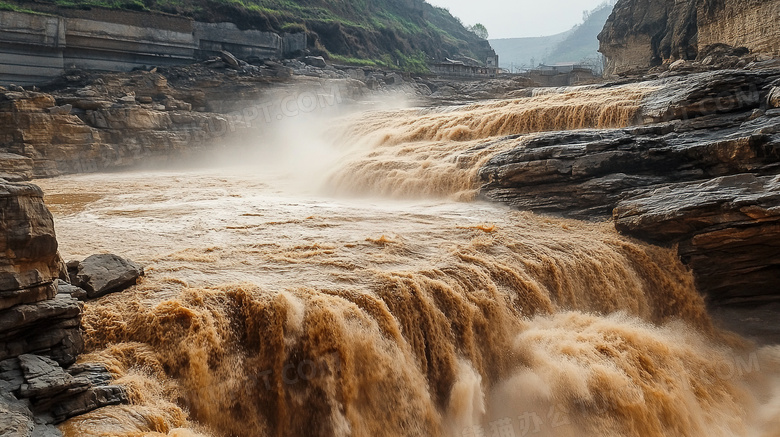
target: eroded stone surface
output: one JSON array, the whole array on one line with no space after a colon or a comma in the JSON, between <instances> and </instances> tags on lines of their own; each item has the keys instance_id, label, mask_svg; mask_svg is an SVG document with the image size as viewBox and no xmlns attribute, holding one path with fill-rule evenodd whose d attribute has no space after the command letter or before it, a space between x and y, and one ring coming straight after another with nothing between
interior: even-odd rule
<instances>
[{"instance_id":1,"label":"eroded stone surface","mask_svg":"<svg viewBox=\"0 0 780 437\"><path fill-rule=\"evenodd\" d=\"M704 65L722 64L729 67L744 66L747 60L740 59L741 55L752 52L752 59L761 61L763 56L780 56L780 27L775 19L780 13L780 1L776 0L619 0L599 37L601 51L607 58L606 74L621 74L646 71L651 67L662 65L675 65L676 69L685 69L685 64L673 64L677 61L700 59Z\"/></svg>"},{"instance_id":2,"label":"eroded stone surface","mask_svg":"<svg viewBox=\"0 0 780 437\"><path fill-rule=\"evenodd\" d=\"M616 226L621 232L641 238L662 243L679 243L679 252L683 260L691 266L697 277L698 286L707 292L711 300L721 303L752 302L779 299L777 287L780 276L780 176L759 177L750 173L713 179L708 181L672 184L620 202L614 212Z\"/></svg>"},{"instance_id":3,"label":"eroded stone surface","mask_svg":"<svg viewBox=\"0 0 780 437\"><path fill-rule=\"evenodd\" d=\"M41 190L35 185L23 183L11 183L0 179L0 248L3 254L0 258L0 310L21 303L29 303L51 298L56 292L51 283L59 275L60 263L52 216L43 203Z\"/></svg>"},{"instance_id":4,"label":"eroded stone surface","mask_svg":"<svg viewBox=\"0 0 780 437\"><path fill-rule=\"evenodd\" d=\"M627 128L554 132L519 139L516 148L492 157L480 171L483 197L524 209L585 219L606 218L614 214L615 224L621 232L656 243L678 244L680 257L693 269L699 288L715 303L754 302L780 300L780 182L780 111L769 106L779 71L769 70L761 72L723 71L655 81L660 87L645 98L639 121L647 124Z\"/></svg>"},{"instance_id":5,"label":"eroded stone surface","mask_svg":"<svg viewBox=\"0 0 780 437\"><path fill-rule=\"evenodd\" d=\"M74 362L84 347L80 325L82 306L77 297L85 291L58 280L64 267L58 254L52 217L43 202L41 190L35 185L24 183L11 183L0 179L0 295L0 436L61 436L53 424L102 406L128 402L123 388L110 384L111 376L103 366L83 364L64 370ZM26 103L14 102L22 109L51 104L46 98L37 98Z\"/></svg>"}]
</instances>

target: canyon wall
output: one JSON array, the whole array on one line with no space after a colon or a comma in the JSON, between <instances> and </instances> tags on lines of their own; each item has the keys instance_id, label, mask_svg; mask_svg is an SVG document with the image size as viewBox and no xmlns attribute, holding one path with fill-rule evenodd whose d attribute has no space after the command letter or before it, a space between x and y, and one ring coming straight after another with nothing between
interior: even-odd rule
<instances>
[{"instance_id":1,"label":"canyon wall","mask_svg":"<svg viewBox=\"0 0 780 437\"><path fill-rule=\"evenodd\" d=\"M232 23L200 23L186 18L120 11L97 10L93 11L63 10L61 16L0 11L0 85L15 84L21 86L45 83L61 75L66 69L77 68L113 71L129 71L137 67L184 64L218 54L223 49L244 57L277 58L306 48L306 34L280 34L250 30L241 30Z\"/></svg>"},{"instance_id":2,"label":"canyon wall","mask_svg":"<svg viewBox=\"0 0 780 437\"><path fill-rule=\"evenodd\" d=\"M87 87L79 90L75 96L55 98L52 94L24 91L0 91L0 177L12 180L24 180L36 177L46 177L62 174L87 172L136 164L150 158L162 160L175 154L196 150L218 133L227 129L226 119L218 114L189 112L190 104L176 100L166 92L165 79L156 74L157 81L150 80L151 89L165 96L162 101L143 106L136 103L136 95L129 96L130 103L116 102L98 88ZM141 96L144 89L127 80L128 90L133 89Z\"/></svg>"},{"instance_id":3,"label":"canyon wall","mask_svg":"<svg viewBox=\"0 0 780 437\"><path fill-rule=\"evenodd\" d=\"M671 61L695 59L713 45L724 44L735 47L745 47L754 53L770 56L780 55L780 0L620 0L616 5L599 37L600 51L607 57L606 74L610 75L643 70Z\"/></svg>"},{"instance_id":4,"label":"canyon wall","mask_svg":"<svg viewBox=\"0 0 780 437\"><path fill-rule=\"evenodd\" d=\"M698 37L699 47L703 48L713 44L724 43L737 47L744 46L756 52L768 54L774 56L780 56L780 1L772 0L750 0L728 1L710 1L711 5L703 5L699 7L698 24Z\"/></svg>"},{"instance_id":5,"label":"canyon wall","mask_svg":"<svg viewBox=\"0 0 780 437\"><path fill-rule=\"evenodd\" d=\"M124 388L109 384L112 378L104 366L95 364L74 364L84 345L81 328L82 304L68 292L73 288L57 281L64 267L59 256L52 215L43 203L43 194L39 187L25 183L11 183L0 178L0 302L0 418L0 436L61 435L54 425L70 417L90 411L98 407L127 402Z\"/></svg>"}]
</instances>

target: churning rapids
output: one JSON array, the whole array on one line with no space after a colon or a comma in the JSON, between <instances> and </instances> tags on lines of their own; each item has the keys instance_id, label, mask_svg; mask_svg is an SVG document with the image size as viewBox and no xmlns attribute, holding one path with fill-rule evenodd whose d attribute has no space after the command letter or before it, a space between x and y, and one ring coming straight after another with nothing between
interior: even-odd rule
<instances>
[{"instance_id":1,"label":"churning rapids","mask_svg":"<svg viewBox=\"0 0 780 437\"><path fill-rule=\"evenodd\" d=\"M61 251L66 259L79 259L96 252L115 252L146 264L147 276L132 289L87 303L83 320L88 352L81 360L105 363L129 392L131 405L106 407L65 422L60 428L69 436L171 435L254 436L592 436L780 436L780 349L756 347L712 325L690 274L671 250L643 244L617 234L609 223L590 223L543 217L475 201L477 170L491 155L523 143L522 134L554 129L620 126L632 123L645 89L626 87L617 90L584 89L447 109L402 109L367 112L317 124L313 119L241 150L242 168L225 163L196 169L84 175L38 181L55 216Z\"/></svg>"}]
</instances>

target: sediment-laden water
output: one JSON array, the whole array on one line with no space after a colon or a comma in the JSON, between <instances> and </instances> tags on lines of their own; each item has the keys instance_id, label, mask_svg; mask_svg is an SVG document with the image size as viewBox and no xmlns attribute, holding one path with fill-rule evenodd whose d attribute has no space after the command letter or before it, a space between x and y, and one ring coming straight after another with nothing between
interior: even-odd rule
<instances>
[{"instance_id":1,"label":"sediment-laden water","mask_svg":"<svg viewBox=\"0 0 780 437\"><path fill-rule=\"evenodd\" d=\"M713 326L688 270L676 259L675 250L655 247L618 235L610 223L589 223L545 217L473 201L478 167L496 153L522 144L522 135L545 130L628 125L633 121L645 89L628 87L617 91L588 89L442 110L408 109L361 114L329 123L313 160L300 155L279 163L262 153L242 158L244 166L201 167L187 170L83 175L38 181L55 216L60 249L67 260L99 252L114 252L146 264L147 276L132 289L87 303L83 323L89 353L80 359L106 363L130 393L132 405L107 407L65 422L60 428L68 435L349 436L780 436L780 349L755 347ZM290 150L314 151L298 144Z\"/></svg>"}]
</instances>

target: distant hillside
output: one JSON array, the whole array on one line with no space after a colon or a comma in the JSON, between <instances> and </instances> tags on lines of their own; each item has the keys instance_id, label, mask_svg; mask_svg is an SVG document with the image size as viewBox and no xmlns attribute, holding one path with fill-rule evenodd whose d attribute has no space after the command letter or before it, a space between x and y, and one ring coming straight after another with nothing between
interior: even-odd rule
<instances>
[{"instance_id":1,"label":"distant hillside","mask_svg":"<svg viewBox=\"0 0 780 437\"><path fill-rule=\"evenodd\" d=\"M519 38L491 39L490 43L499 56L500 67L507 69L516 68L524 69L529 68L543 62L552 50L572 32L571 30L551 36Z\"/></svg>"},{"instance_id":2,"label":"distant hillside","mask_svg":"<svg viewBox=\"0 0 780 437\"><path fill-rule=\"evenodd\" d=\"M598 52L599 44L597 37L603 28L614 6L615 0L609 0L589 13L582 24L576 26L566 32L550 36L531 38L514 38L490 40L491 44L498 54L501 68L525 68L534 67L541 63L548 64L585 61L594 64L594 67L599 66L601 57ZM530 64L532 59L535 65Z\"/></svg>"},{"instance_id":3,"label":"distant hillside","mask_svg":"<svg viewBox=\"0 0 780 437\"><path fill-rule=\"evenodd\" d=\"M53 13L66 8L88 9L93 8L125 9L178 15L209 22L232 22L241 28L280 32L307 32L310 52L328 56L338 61L391 66L413 71L425 70L426 60L449 58L459 54L481 60L485 59L490 48L489 44L465 28L462 23L445 9L433 6L421 0L362 0L342 1L320 0L0 0L0 9L24 9Z\"/></svg>"}]
</instances>

